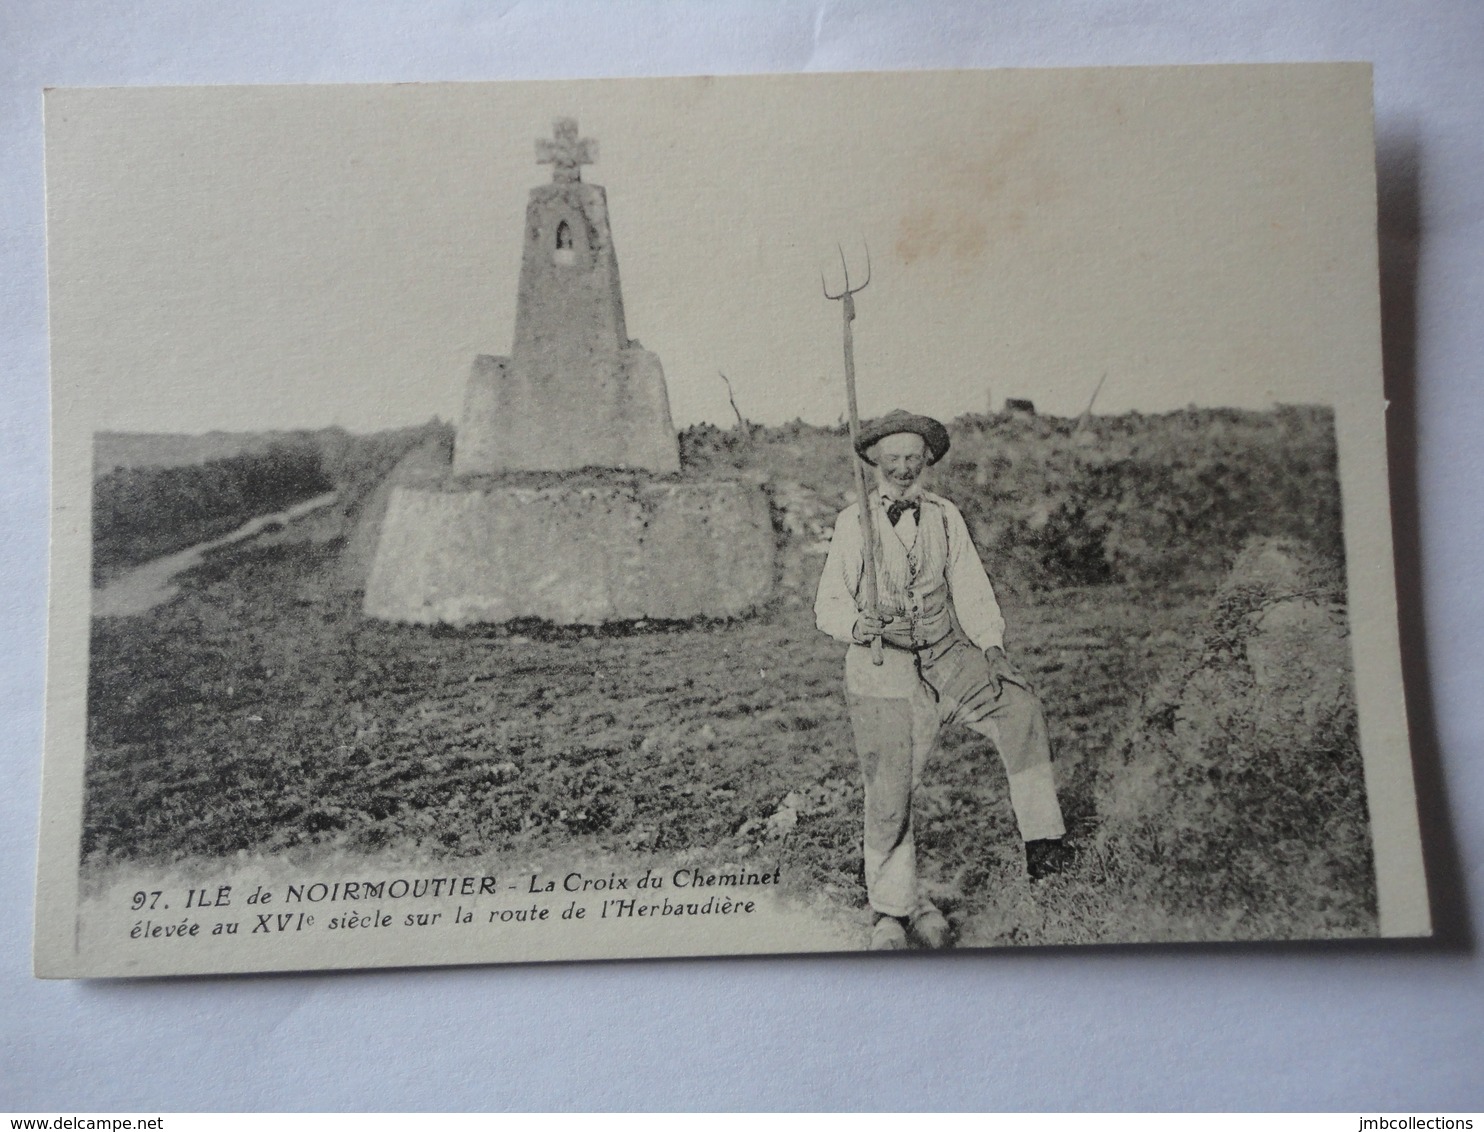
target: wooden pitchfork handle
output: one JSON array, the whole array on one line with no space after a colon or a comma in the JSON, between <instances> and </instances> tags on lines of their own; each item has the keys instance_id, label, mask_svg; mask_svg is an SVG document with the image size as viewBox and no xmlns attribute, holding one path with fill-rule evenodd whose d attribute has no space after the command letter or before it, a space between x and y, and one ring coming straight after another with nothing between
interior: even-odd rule
<instances>
[{"instance_id":1,"label":"wooden pitchfork handle","mask_svg":"<svg viewBox=\"0 0 1484 1132\"><path fill-rule=\"evenodd\" d=\"M870 261L868 245L866 249L867 279L857 287L851 288L843 249L837 245L845 275L845 286L842 292L832 295L821 278L826 299L842 302L844 356L852 462L854 466L862 541L863 566L862 585L864 610L874 617L879 615L879 595L876 571L874 518L862 460L856 452L860 430L854 365L852 324L855 314L853 296L870 283ZM870 643L873 665L883 665L883 640L879 635L872 638Z\"/></svg>"}]
</instances>

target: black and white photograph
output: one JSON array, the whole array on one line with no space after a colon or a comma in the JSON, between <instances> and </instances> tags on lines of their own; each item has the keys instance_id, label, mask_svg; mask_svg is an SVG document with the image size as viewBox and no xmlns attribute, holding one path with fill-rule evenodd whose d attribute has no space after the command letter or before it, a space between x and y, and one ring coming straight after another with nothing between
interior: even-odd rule
<instances>
[{"instance_id":1,"label":"black and white photograph","mask_svg":"<svg viewBox=\"0 0 1484 1132\"><path fill-rule=\"evenodd\" d=\"M506 83L48 90L46 112L54 483L46 773L35 967L51 978L703 955L1419 936L1430 932L1400 677L1383 430L1370 68L1317 64Z\"/></svg>"}]
</instances>

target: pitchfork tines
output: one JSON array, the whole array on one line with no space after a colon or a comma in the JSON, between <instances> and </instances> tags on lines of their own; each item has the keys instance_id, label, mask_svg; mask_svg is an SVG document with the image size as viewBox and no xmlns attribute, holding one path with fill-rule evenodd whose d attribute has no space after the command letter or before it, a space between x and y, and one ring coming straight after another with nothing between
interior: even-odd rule
<instances>
[{"instance_id":1,"label":"pitchfork tines","mask_svg":"<svg viewBox=\"0 0 1484 1132\"><path fill-rule=\"evenodd\" d=\"M821 282L825 297L833 301L844 300L849 301L853 295L865 289L869 284L871 277L871 262L868 244L863 240L866 259L866 279L855 287L851 287L848 265L841 245L837 244L844 277L844 289L836 293L831 293L821 271Z\"/></svg>"}]
</instances>

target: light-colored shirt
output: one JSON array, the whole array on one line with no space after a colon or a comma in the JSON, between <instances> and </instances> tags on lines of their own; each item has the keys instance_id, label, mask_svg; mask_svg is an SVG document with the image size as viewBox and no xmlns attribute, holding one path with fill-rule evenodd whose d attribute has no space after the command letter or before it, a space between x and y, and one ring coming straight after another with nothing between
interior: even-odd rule
<instances>
[{"instance_id":1,"label":"light-colored shirt","mask_svg":"<svg viewBox=\"0 0 1484 1132\"><path fill-rule=\"evenodd\" d=\"M946 550L939 551L940 539L925 540L917 555L918 576L923 582L941 576L946 583L957 620L968 637L980 649L1003 647L1004 620L988 576L979 558L962 515L950 501L928 492L913 493L923 502L922 523L927 523L931 512L940 510L946 535ZM815 610L817 627L842 643L857 644L853 631L860 611L859 597L863 572L862 541L858 503L843 510L837 519L816 597ZM894 528L885 512L891 499L876 491L871 498L878 540L894 539L910 556L919 540L918 522L909 510Z\"/></svg>"}]
</instances>

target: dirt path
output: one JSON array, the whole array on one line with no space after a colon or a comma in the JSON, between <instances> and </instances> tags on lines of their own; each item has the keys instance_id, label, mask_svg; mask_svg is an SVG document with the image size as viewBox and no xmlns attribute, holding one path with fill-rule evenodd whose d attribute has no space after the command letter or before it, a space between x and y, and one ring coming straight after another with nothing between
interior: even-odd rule
<instances>
[{"instance_id":1,"label":"dirt path","mask_svg":"<svg viewBox=\"0 0 1484 1132\"><path fill-rule=\"evenodd\" d=\"M339 492L329 492L300 503L284 510L259 516L226 535L153 560L131 570L92 591L92 617L124 617L142 614L172 598L179 590L171 581L179 573L197 565L208 552L252 538L274 524L285 526L334 503Z\"/></svg>"}]
</instances>

